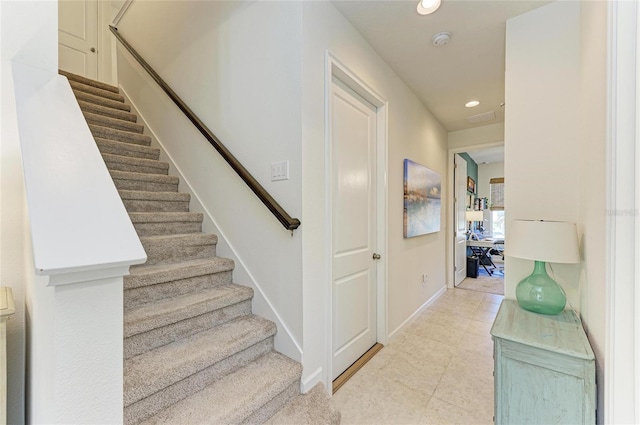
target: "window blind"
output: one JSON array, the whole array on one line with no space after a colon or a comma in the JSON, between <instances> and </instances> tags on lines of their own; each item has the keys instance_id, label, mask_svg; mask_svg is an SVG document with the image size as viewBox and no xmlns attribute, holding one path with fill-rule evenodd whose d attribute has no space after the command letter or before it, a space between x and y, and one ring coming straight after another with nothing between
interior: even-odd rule
<instances>
[{"instance_id":1,"label":"window blind","mask_svg":"<svg viewBox=\"0 0 640 425\"><path fill-rule=\"evenodd\" d=\"M495 211L504 210L504 177L499 178L494 178L490 179L490 210Z\"/></svg>"}]
</instances>

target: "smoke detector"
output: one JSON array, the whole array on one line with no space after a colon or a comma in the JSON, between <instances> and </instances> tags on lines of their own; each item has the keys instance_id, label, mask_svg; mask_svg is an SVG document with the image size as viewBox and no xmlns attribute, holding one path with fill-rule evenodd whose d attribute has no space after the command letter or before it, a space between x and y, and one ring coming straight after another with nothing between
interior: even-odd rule
<instances>
[{"instance_id":1,"label":"smoke detector","mask_svg":"<svg viewBox=\"0 0 640 425\"><path fill-rule=\"evenodd\" d=\"M451 34L448 32L439 32L432 37L432 42L434 46L439 47L443 46L449 43L449 42L451 38Z\"/></svg>"}]
</instances>

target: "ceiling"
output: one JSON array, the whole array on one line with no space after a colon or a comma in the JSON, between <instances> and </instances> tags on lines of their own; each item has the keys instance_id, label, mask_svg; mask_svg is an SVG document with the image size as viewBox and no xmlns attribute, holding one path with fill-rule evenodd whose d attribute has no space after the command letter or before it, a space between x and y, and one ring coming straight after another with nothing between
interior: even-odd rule
<instances>
[{"instance_id":1,"label":"ceiling","mask_svg":"<svg viewBox=\"0 0 640 425\"><path fill-rule=\"evenodd\" d=\"M505 47L506 20L541 6L550 1L502 0L493 1L477 0L442 0L442 5L434 14L423 16L415 11L419 0L347 1L336 1L332 2L415 93L448 131L455 131L504 121L504 108L499 105L504 102ZM451 40L446 46L436 47L431 43L432 35L443 31L451 32ZM495 119L475 124L467 121L467 117L495 111ZM474 99L481 101L479 107L465 108L464 103Z\"/></svg>"},{"instance_id":2,"label":"ceiling","mask_svg":"<svg viewBox=\"0 0 640 425\"><path fill-rule=\"evenodd\" d=\"M467 151L467 153L478 165L485 164L495 163L500 162L504 162L504 145L486 148L478 150Z\"/></svg>"}]
</instances>

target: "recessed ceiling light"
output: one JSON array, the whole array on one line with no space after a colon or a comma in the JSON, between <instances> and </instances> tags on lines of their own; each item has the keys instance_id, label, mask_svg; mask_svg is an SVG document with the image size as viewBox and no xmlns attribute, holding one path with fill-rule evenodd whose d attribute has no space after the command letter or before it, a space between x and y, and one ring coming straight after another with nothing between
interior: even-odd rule
<instances>
[{"instance_id":1,"label":"recessed ceiling light","mask_svg":"<svg viewBox=\"0 0 640 425\"><path fill-rule=\"evenodd\" d=\"M465 104L465 107L470 108L474 107L479 105L481 103L477 100L473 100L468 102Z\"/></svg>"},{"instance_id":2,"label":"recessed ceiling light","mask_svg":"<svg viewBox=\"0 0 640 425\"><path fill-rule=\"evenodd\" d=\"M441 4L441 0L422 0L418 3L417 8L417 12L422 15L426 15L430 14L434 12L439 8Z\"/></svg>"}]
</instances>

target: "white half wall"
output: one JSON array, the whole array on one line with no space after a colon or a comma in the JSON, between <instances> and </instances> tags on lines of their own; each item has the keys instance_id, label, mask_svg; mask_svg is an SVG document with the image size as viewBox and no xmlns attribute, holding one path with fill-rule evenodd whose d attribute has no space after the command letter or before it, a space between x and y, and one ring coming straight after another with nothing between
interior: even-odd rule
<instances>
[{"instance_id":1,"label":"white half wall","mask_svg":"<svg viewBox=\"0 0 640 425\"><path fill-rule=\"evenodd\" d=\"M12 70L12 62L19 62L57 73L57 2L24 1L15 2L1 1L0 6L0 70L2 102L0 112L0 285L12 287L16 311L7 324L7 378L8 384L7 423L25 423L25 342L26 338L25 291L27 281L33 274L33 269L27 268L26 259L33 255L29 237L22 165Z\"/></svg>"}]
</instances>

